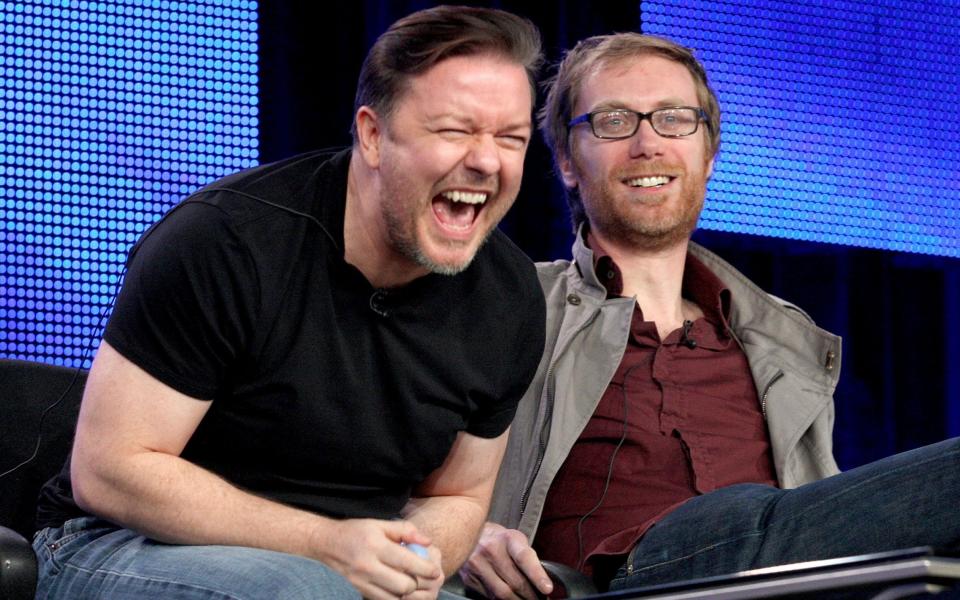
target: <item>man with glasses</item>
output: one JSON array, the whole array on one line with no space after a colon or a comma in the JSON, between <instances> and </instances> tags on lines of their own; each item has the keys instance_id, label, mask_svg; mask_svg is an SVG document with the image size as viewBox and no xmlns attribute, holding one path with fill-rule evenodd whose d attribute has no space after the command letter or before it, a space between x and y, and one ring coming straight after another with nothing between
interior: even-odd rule
<instances>
[{"instance_id":1,"label":"man with glasses","mask_svg":"<svg viewBox=\"0 0 960 600\"><path fill-rule=\"evenodd\" d=\"M555 560L589 573L602 589L622 589L779 564L927 544L952 549L960 538L960 519L953 516L960 483L955 440L893 457L840 475L832 455L833 393L840 372L840 338L820 329L798 309L763 292L721 259L691 242L720 140L719 108L704 71L690 51L666 39L629 33L585 39L568 53L551 83L540 125L555 158L577 229L572 260L538 265L548 307L546 352L515 419L487 527L461 574L469 586L495 597L529 597L552 590L538 559Z\"/></svg>"}]
</instances>

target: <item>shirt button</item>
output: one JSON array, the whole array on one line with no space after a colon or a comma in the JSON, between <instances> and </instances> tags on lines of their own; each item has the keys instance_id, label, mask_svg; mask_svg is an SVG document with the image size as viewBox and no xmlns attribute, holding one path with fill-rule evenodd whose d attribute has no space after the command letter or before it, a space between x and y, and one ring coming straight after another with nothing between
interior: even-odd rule
<instances>
[{"instance_id":1,"label":"shirt button","mask_svg":"<svg viewBox=\"0 0 960 600\"><path fill-rule=\"evenodd\" d=\"M571 293L566 298L567 302L571 305L575 306L579 306L581 303L581 299L578 295Z\"/></svg>"}]
</instances>

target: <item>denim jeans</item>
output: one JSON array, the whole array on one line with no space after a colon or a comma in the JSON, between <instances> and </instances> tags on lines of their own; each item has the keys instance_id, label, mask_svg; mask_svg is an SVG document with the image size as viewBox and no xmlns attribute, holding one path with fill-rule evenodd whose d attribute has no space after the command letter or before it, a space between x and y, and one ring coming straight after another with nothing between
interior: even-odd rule
<instances>
[{"instance_id":1,"label":"denim jeans","mask_svg":"<svg viewBox=\"0 0 960 600\"><path fill-rule=\"evenodd\" d=\"M736 485L693 498L660 521L636 545L625 563L610 583L611 591L721 574L794 562L822 559L924 545L949 551L960 547L960 437L906 452L789 491L756 484Z\"/></svg>"},{"instance_id":2,"label":"denim jeans","mask_svg":"<svg viewBox=\"0 0 960 600\"><path fill-rule=\"evenodd\" d=\"M39 580L37 598L59 598L77 600L98 598L115 600L152 598L174 600L214 599L223 600L328 599L360 598L359 592L342 576L321 562L298 556L265 550L231 546L186 546L163 544L95 518L87 517L70 520L60 528L49 528L36 533L33 544L39 563Z\"/></svg>"}]
</instances>

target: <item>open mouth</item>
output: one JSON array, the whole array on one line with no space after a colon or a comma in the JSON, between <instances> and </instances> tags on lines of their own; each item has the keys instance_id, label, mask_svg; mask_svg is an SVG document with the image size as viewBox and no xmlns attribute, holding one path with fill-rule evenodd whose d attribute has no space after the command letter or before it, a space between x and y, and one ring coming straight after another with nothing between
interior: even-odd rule
<instances>
[{"instance_id":1,"label":"open mouth","mask_svg":"<svg viewBox=\"0 0 960 600\"><path fill-rule=\"evenodd\" d=\"M454 232L469 232L489 197L489 192L473 192L457 190L443 192L434 197L432 203L433 211L437 219L442 226Z\"/></svg>"},{"instance_id":2,"label":"open mouth","mask_svg":"<svg viewBox=\"0 0 960 600\"><path fill-rule=\"evenodd\" d=\"M669 176L661 175L656 175L654 176L645 176L632 178L624 180L624 183L631 187L644 188L657 188L662 187L671 182L674 178Z\"/></svg>"}]
</instances>

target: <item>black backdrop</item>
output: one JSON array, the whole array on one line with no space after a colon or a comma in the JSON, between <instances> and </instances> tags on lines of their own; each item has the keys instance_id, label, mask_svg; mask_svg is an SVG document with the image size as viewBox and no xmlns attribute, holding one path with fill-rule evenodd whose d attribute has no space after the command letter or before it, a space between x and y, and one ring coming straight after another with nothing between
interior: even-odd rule
<instances>
[{"instance_id":1,"label":"black backdrop","mask_svg":"<svg viewBox=\"0 0 960 600\"><path fill-rule=\"evenodd\" d=\"M699 230L694 238L722 255L765 289L802 306L821 326L844 336L841 384L837 392L836 452L841 468L849 468L892 453L960 434L960 260L949 259ZM344 3L299 2L264 0L260 2L260 134L261 162L268 162L310 149L348 145L354 91L360 64L372 41L393 21L409 12L435 4L431 2L358 0ZM569 257L571 235L567 211L544 144L535 138L527 158L521 196L501 226L535 261ZM588 35L642 29L641 3L632 0L531 2L518 1L465 3L503 8L531 18L542 30L547 57L552 63L575 41Z\"/></svg>"}]
</instances>

